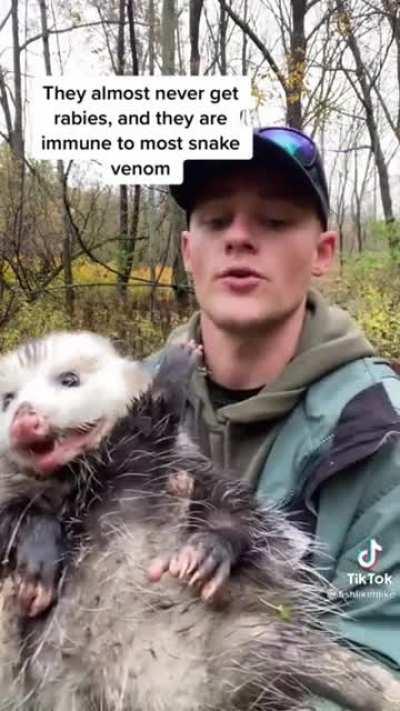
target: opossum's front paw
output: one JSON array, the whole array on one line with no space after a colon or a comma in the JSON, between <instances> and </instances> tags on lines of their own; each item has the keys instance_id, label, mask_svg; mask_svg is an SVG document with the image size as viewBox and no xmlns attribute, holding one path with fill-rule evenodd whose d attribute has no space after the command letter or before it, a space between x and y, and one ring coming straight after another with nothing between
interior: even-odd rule
<instances>
[{"instance_id":1,"label":"opossum's front paw","mask_svg":"<svg viewBox=\"0 0 400 711\"><path fill-rule=\"evenodd\" d=\"M233 557L232 552L226 542L222 540L217 532L197 532L191 536L186 544L170 557L159 558L153 562L149 569L149 578L153 581L158 581L166 570L175 577L200 591L201 598L205 601L213 601L218 597L230 575Z\"/></svg>"},{"instance_id":2,"label":"opossum's front paw","mask_svg":"<svg viewBox=\"0 0 400 711\"><path fill-rule=\"evenodd\" d=\"M166 350L160 367L159 376L164 387L178 386L182 389L182 385L187 385L194 370L201 362L203 354L202 346L193 340L183 343L170 345Z\"/></svg>"},{"instance_id":3,"label":"opossum's front paw","mask_svg":"<svg viewBox=\"0 0 400 711\"><path fill-rule=\"evenodd\" d=\"M190 375L194 368L201 362L203 355L203 349L202 345L197 343L192 339L191 340L177 345L170 346L171 360L173 359L175 369L178 373L180 378L184 378L188 375Z\"/></svg>"}]
</instances>

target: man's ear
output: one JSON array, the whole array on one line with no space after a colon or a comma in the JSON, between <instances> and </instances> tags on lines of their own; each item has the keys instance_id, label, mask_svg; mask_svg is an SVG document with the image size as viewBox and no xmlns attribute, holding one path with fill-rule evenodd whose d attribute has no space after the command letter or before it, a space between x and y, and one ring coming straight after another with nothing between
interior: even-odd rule
<instances>
[{"instance_id":1,"label":"man's ear","mask_svg":"<svg viewBox=\"0 0 400 711\"><path fill-rule=\"evenodd\" d=\"M337 233L334 231L327 231L320 234L314 257L314 260L312 268L312 275L316 277L325 275L329 270L333 262L335 254L337 239Z\"/></svg>"},{"instance_id":2,"label":"man's ear","mask_svg":"<svg viewBox=\"0 0 400 711\"><path fill-rule=\"evenodd\" d=\"M184 230L181 234L181 248L184 265L186 272L191 273L191 244L190 242L191 238L191 234L189 230Z\"/></svg>"}]
</instances>

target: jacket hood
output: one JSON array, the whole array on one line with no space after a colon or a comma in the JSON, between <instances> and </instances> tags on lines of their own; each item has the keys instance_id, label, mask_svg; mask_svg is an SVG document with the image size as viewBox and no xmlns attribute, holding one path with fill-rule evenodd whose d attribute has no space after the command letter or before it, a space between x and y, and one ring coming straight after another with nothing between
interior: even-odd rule
<instances>
[{"instance_id":1,"label":"jacket hood","mask_svg":"<svg viewBox=\"0 0 400 711\"><path fill-rule=\"evenodd\" d=\"M236 471L238 476L255 486L260 472L274 443L284 417L294 408L310 385L332 371L349 362L373 354L372 347L346 312L336 306L330 306L320 294L313 290L308 294L306 314L296 353L278 378L247 399L215 409L210 399L205 369L197 369L193 375L188 395L187 426L205 454L221 466ZM171 335L169 342L180 342L192 339L201 344L200 316L197 312L191 319L189 323L176 329Z\"/></svg>"},{"instance_id":2,"label":"jacket hood","mask_svg":"<svg viewBox=\"0 0 400 711\"><path fill-rule=\"evenodd\" d=\"M274 382L266 386L256 395L246 400L222 408L217 412L232 423L247 423L274 420L288 413L295 405L309 385L333 370L355 359L372 355L374 350L359 328L347 313L339 307L329 305L319 292L310 289L307 300L306 314L296 353L283 372ZM200 325L200 316L197 312L186 325L175 330L171 335L170 342L189 339L201 342ZM197 371L193 379L192 386L194 396L202 400L205 410L204 415L211 415L206 381L204 373Z\"/></svg>"}]
</instances>

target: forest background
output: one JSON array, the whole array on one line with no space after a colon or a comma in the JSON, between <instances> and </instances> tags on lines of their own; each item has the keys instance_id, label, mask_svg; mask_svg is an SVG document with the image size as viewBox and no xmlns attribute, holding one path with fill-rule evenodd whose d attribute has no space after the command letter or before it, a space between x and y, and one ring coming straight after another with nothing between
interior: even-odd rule
<instances>
[{"instance_id":1,"label":"forest background","mask_svg":"<svg viewBox=\"0 0 400 711\"><path fill-rule=\"evenodd\" d=\"M286 124L307 131L320 145L330 184L333 227L339 232L339 252L336 267L322 289L353 314L383 356L400 356L400 3L396 0L90 0L0 0L0 351L56 328L89 328L110 336L140 358L162 343L172 327L187 317L195 306L192 287L184 270L179 249L179 235L186 222L183 213L173 203L165 186L108 186L94 181L87 163L36 161L29 154L29 113L32 77L42 73L59 75L78 70L82 75L250 75L255 104L250 117L252 125Z\"/></svg>"}]
</instances>

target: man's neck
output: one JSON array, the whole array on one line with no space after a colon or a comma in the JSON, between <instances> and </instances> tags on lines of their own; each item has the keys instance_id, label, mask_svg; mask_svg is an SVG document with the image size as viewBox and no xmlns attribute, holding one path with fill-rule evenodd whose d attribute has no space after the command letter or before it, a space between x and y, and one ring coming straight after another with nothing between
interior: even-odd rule
<instances>
[{"instance_id":1,"label":"man's neck","mask_svg":"<svg viewBox=\"0 0 400 711\"><path fill-rule=\"evenodd\" d=\"M281 374L295 354L303 324L305 312L305 302L300 308L288 317L285 321L262 332L242 334L228 332L215 325L205 314L201 314L201 329L203 345L207 368L213 381L227 388L236 389L248 389L260 387L274 382Z\"/></svg>"}]
</instances>

